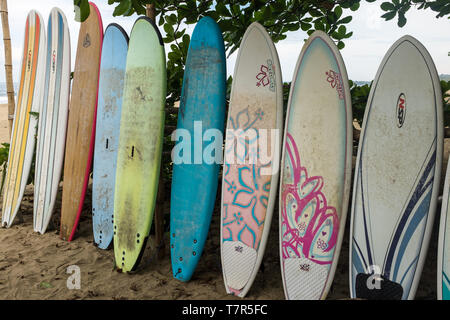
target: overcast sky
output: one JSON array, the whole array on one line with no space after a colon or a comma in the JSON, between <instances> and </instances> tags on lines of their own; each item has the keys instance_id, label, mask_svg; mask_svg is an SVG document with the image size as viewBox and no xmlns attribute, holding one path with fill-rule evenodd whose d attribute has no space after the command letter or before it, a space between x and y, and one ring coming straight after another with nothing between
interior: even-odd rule
<instances>
[{"instance_id":1,"label":"overcast sky","mask_svg":"<svg viewBox=\"0 0 450 320\"><path fill-rule=\"evenodd\" d=\"M374 3L361 2L361 7L356 13L344 10L344 15L349 14L353 15L353 20L348 24L347 29L353 32L353 36L346 40L346 46L342 51L350 79L364 81L372 80L385 53L396 40L406 34L412 35L424 44L433 58L439 74L450 74L450 24L450 20L446 18L436 19L434 12L427 10L418 11L413 8L407 13L408 22L404 28L397 28L396 19L387 22L380 18L383 13L379 7L381 0ZM23 42L25 21L29 10L35 8L42 14L46 25L50 11L55 5L64 11L67 17L70 30L72 50L72 69L74 64L79 25L74 19L73 0L12 0L8 1L9 17L12 45L14 79L17 83L20 70L20 64ZM289 34L287 39L276 45L280 57L284 81L291 81L294 67L304 41L307 36L305 32L301 31ZM129 17L112 17L114 6L107 5L107 0L96 1L102 15L104 27L113 22L119 23L129 34L137 15ZM4 60L3 41L0 41L0 81L4 82ZM232 75L236 56L235 54L228 59L227 66L227 73ZM192 33L193 26L189 26L188 33Z\"/></svg>"}]
</instances>

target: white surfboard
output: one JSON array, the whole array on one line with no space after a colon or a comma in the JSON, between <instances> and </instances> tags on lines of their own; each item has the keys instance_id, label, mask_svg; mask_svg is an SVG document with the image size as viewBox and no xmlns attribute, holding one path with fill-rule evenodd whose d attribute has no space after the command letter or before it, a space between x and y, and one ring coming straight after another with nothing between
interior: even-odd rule
<instances>
[{"instance_id":1,"label":"white surfboard","mask_svg":"<svg viewBox=\"0 0 450 320\"><path fill-rule=\"evenodd\" d=\"M36 10L31 10L28 15L25 30L24 44L17 105L16 106L12 131L10 149L8 159L8 166L4 186L2 217L2 226L6 227L10 227L19 210L29 175L33 158L35 143L35 139L37 124L37 117L35 113L39 113L41 108L44 83L46 50L46 40L44 22L41 15Z\"/></svg>"},{"instance_id":2,"label":"white surfboard","mask_svg":"<svg viewBox=\"0 0 450 320\"><path fill-rule=\"evenodd\" d=\"M51 217L55 203L63 164L68 111L70 84L70 40L66 17L60 9L52 8L48 22L48 35L45 76L42 108L39 117L36 157L34 201L34 232L45 233Z\"/></svg>"},{"instance_id":3,"label":"white surfboard","mask_svg":"<svg viewBox=\"0 0 450 320\"><path fill-rule=\"evenodd\" d=\"M283 106L281 70L277 53L272 41L264 28L259 23L253 23L248 28L243 38L236 63L228 115L223 172L221 226L221 257L224 281L227 293L244 297L252 285L260 266L263 257L271 222L278 184L282 121L282 110Z\"/></svg>"},{"instance_id":4,"label":"white surfboard","mask_svg":"<svg viewBox=\"0 0 450 320\"><path fill-rule=\"evenodd\" d=\"M298 59L291 86L285 127L281 173L280 192L280 254L283 283L286 298L293 300L316 300L325 298L331 286L338 260L345 227L351 181L352 149L352 112L350 92L345 65L337 47L327 34L321 31L316 31L310 37L303 47Z\"/></svg>"},{"instance_id":5,"label":"white surfboard","mask_svg":"<svg viewBox=\"0 0 450 320\"><path fill-rule=\"evenodd\" d=\"M445 179L444 189L442 199L442 204L440 220L439 240L438 247L438 259L437 282L437 298L440 300L450 300L450 220L449 205L450 195L449 191L450 187L450 160L448 163Z\"/></svg>"},{"instance_id":6,"label":"white surfboard","mask_svg":"<svg viewBox=\"0 0 450 320\"><path fill-rule=\"evenodd\" d=\"M371 299L413 299L418 285L427 251L434 218L440 178L443 146L443 120L442 97L438 75L431 57L423 45L412 36L404 36L394 43L385 55L372 85L364 117L355 172L350 243L350 289L352 297Z\"/></svg>"}]
</instances>

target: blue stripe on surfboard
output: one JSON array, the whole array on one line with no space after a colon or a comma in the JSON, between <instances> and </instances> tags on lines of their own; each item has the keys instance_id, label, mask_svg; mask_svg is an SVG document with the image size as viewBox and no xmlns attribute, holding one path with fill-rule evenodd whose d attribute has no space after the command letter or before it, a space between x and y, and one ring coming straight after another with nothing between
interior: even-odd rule
<instances>
[{"instance_id":1,"label":"blue stripe on surfboard","mask_svg":"<svg viewBox=\"0 0 450 320\"><path fill-rule=\"evenodd\" d=\"M395 232L393 239L389 248L383 272L389 278L392 266L392 265L397 247L399 244L401 236L409 218L414 208L426 190L432 183L434 179L432 178L427 184L426 182L432 169L435 167L436 155L436 151L434 151L432 156L428 163L422 176L405 210ZM426 210L425 216L428 212Z\"/></svg>"},{"instance_id":2,"label":"blue stripe on surfboard","mask_svg":"<svg viewBox=\"0 0 450 320\"><path fill-rule=\"evenodd\" d=\"M442 296L443 300L450 300L450 279L448 275L444 272L443 271L442 288Z\"/></svg>"},{"instance_id":3,"label":"blue stripe on surfboard","mask_svg":"<svg viewBox=\"0 0 450 320\"><path fill-rule=\"evenodd\" d=\"M398 278L398 274L400 266L401 265L403 256L411 239L414 235L419 225L427 215L431 199L432 190L433 189L429 188L428 193L420 204L410 221L405 232L400 244L398 248L398 253L395 259L394 274L393 272L392 280L397 282ZM402 278L407 274L408 270L406 270Z\"/></svg>"}]
</instances>

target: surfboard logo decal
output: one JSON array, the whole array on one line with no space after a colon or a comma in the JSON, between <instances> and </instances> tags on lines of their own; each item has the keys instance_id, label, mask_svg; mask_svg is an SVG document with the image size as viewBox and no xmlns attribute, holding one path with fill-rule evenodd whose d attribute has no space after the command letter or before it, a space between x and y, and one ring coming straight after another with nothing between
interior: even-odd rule
<instances>
[{"instance_id":1,"label":"surfboard logo decal","mask_svg":"<svg viewBox=\"0 0 450 320\"><path fill-rule=\"evenodd\" d=\"M396 106L397 114L397 127L400 128L402 127L405 121L406 111L406 98L404 93L401 93L398 98Z\"/></svg>"},{"instance_id":2,"label":"surfboard logo decal","mask_svg":"<svg viewBox=\"0 0 450 320\"><path fill-rule=\"evenodd\" d=\"M344 99L344 92L342 80L340 73L334 71L330 69L329 71L325 72L327 79L328 84L329 82L332 88L336 88L337 91L339 96L339 99L342 100Z\"/></svg>"},{"instance_id":3,"label":"surfboard logo decal","mask_svg":"<svg viewBox=\"0 0 450 320\"><path fill-rule=\"evenodd\" d=\"M52 57L52 64L51 69L52 67L52 71L54 74L56 67L56 50L53 50Z\"/></svg>"},{"instance_id":4,"label":"surfboard logo decal","mask_svg":"<svg viewBox=\"0 0 450 320\"><path fill-rule=\"evenodd\" d=\"M268 59L267 61L267 65L261 65L259 72L256 76L257 81L256 86L259 87L265 87L269 86L270 91L276 92L275 91L275 67L273 64L272 60Z\"/></svg>"},{"instance_id":5,"label":"surfboard logo decal","mask_svg":"<svg viewBox=\"0 0 450 320\"><path fill-rule=\"evenodd\" d=\"M84 48L88 48L91 44L91 41L89 33L87 33L85 37L83 42L83 46Z\"/></svg>"},{"instance_id":6,"label":"surfboard logo decal","mask_svg":"<svg viewBox=\"0 0 450 320\"><path fill-rule=\"evenodd\" d=\"M28 55L27 70L30 71L31 67L32 53L31 49L30 51L29 49Z\"/></svg>"}]
</instances>

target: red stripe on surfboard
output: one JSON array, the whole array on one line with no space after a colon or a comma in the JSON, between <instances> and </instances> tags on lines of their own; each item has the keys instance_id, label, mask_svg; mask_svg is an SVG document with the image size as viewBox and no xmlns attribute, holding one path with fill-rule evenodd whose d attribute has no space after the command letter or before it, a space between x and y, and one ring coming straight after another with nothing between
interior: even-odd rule
<instances>
[{"instance_id":1,"label":"red stripe on surfboard","mask_svg":"<svg viewBox=\"0 0 450 320\"><path fill-rule=\"evenodd\" d=\"M98 73L97 88L92 129L91 134L91 139L90 143L88 161L86 167L84 179L82 192L80 200L76 218L71 232L69 237L68 242L72 241L75 235L77 227L78 226L86 194L89 179L92 163L95 141L96 125L97 109L98 101L99 85L101 58L103 39L103 27L101 15L97 7L93 2L88 2L95 11L97 15L99 23L100 37L100 49L99 56Z\"/></svg>"}]
</instances>

